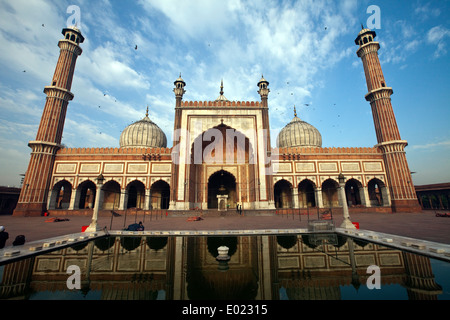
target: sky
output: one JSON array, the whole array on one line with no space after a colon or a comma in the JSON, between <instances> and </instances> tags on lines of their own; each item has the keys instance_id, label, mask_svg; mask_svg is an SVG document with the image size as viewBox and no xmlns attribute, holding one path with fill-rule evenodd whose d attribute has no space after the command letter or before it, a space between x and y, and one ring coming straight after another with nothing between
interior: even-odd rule
<instances>
[{"instance_id":1,"label":"sky","mask_svg":"<svg viewBox=\"0 0 450 320\"><path fill-rule=\"evenodd\" d=\"M276 147L276 135L294 116L294 105L299 118L315 126L322 135L323 147L372 147L377 144L370 104L364 99L367 89L362 63L356 54L357 47L354 41L362 25L371 25L380 43L379 57L387 85L393 88L392 103L402 139L407 140L406 154L415 185L450 182L450 86L450 0L373 1L359 0L302 0L298 1L246 0L139 0L135 1L103 0L0 0L0 185L20 187L21 175L26 172L31 150L27 143L35 138L45 102L44 86L50 85L59 54L58 42L62 37L61 30L76 21L85 39L81 47L84 53L78 58L71 91L75 95L68 108L62 142L66 147L119 147L119 135L130 124L143 118L148 104L150 118L165 132L170 148L173 134L175 100L173 83L180 74L186 83L184 101L214 101L219 95L221 79L224 84L224 95L231 101L260 101L257 84L262 74L269 83L269 113L272 147ZM70 10L68 6L78 6L79 18Z\"/></svg>"}]
</instances>

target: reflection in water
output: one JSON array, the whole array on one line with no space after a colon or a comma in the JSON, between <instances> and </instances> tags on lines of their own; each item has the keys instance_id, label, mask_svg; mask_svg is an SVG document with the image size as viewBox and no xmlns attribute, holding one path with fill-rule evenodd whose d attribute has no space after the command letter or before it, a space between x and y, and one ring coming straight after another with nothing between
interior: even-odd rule
<instances>
[{"instance_id":1,"label":"reflection in water","mask_svg":"<svg viewBox=\"0 0 450 320\"><path fill-rule=\"evenodd\" d=\"M56 299L153 300L161 299L172 300L193 300L200 299L223 300L270 300L289 299L296 300L337 299L369 299L381 296L385 299L449 299L434 274L430 258L334 234L307 235L198 237L164 237L152 236L106 237L8 264L0 267L0 299ZM72 265L80 266L81 272L81 290L69 290L66 282L69 276L66 269ZM379 266L381 271L381 290L367 290L366 283L371 274L366 272L369 265ZM217 249L220 245L228 247L230 259L226 261L217 261ZM449 263L439 263L439 274L448 274L450 267Z\"/></svg>"}]
</instances>

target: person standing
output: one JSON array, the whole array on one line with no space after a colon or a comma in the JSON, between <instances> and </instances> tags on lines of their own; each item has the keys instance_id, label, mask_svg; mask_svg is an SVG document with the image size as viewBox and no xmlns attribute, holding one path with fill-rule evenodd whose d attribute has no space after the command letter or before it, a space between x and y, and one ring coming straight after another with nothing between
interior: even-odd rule
<instances>
[{"instance_id":1,"label":"person standing","mask_svg":"<svg viewBox=\"0 0 450 320\"><path fill-rule=\"evenodd\" d=\"M4 248L6 241L9 237L9 236L8 232L5 231L5 227L4 226L0 226L0 249Z\"/></svg>"}]
</instances>

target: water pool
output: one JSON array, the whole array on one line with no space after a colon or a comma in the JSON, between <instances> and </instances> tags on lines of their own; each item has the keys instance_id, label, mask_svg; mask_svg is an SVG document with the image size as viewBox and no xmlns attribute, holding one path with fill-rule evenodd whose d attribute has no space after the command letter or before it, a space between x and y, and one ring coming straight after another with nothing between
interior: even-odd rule
<instances>
[{"instance_id":1,"label":"water pool","mask_svg":"<svg viewBox=\"0 0 450 320\"><path fill-rule=\"evenodd\" d=\"M375 243L332 233L314 234L215 236L108 236L67 246L56 250L41 253L0 266L0 299L57 300L379 300L450 300L450 263ZM218 259L218 248L222 246L228 247L227 259Z\"/></svg>"}]
</instances>

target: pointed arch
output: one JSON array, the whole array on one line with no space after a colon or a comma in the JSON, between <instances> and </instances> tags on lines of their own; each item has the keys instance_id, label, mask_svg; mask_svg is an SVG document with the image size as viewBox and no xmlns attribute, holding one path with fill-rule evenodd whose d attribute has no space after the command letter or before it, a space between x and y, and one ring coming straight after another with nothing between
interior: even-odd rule
<instances>
[{"instance_id":1,"label":"pointed arch","mask_svg":"<svg viewBox=\"0 0 450 320\"><path fill-rule=\"evenodd\" d=\"M345 191L347 204L349 207L362 205L362 199L361 194L363 186L362 186L361 182L353 178L352 178L348 180L347 181L345 185Z\"/></svg>"},{"instance_id":2,"label":"pointed arch","mask_svg":"<svg viewBox=\"0 0 450 320\"><path fill-rule=\"evenodd\" d=\"M300 182L298 186L299 206L300 208L315 207L317 206L316 202L315 193L316 186L314 182L308 179L305 179Z\"/></svg>"},{"instance_id":3,"label":"pointed arch","mask_svg":"<svg viewBox=\"0 0 450 320\"><path fill-rule=\"evenodd\" d=\"M103 201L100 199L102 202L101 208L107 210L114 210L120 208L121 188L119 183L113 180L110 180L104 184L102 188L103 194Z\"/></svg>"},{"instance_id":4,"label":"pointed arch","mask_svg":"<svg viewBox=\"0 0 450 320\"><path fill-rule=\"evenodd\" d=\"M48 209L69 209L72 193L72 184L68 181L64 179L58 182L54 185L52 189Z\"/></svg>"},{"instance_id":5,"label":"pointed arch","mask_svg":"<svg viewBox=\"0 0 450 320\"><path fill-rule=\"evenodd\" d=\"M274 186L274 193L275 207L278 208L291 208L293 207L293 203L292 192L293 188L292 184L288 181L284 179L280 179L282 180L277 181Z\"/></svg>"},{"instance_id":6,"label":"pointed arch","mask_svg":"<svg viewBox=\"0 0 450 320\"><path fill-rule=\"evenodd\" d=\"M150 192L150 205L152 209L167 209L169 208L170 198L170 185L165 181L161 179L156 181L151 185Z\"/></svg>"},{"instance_id":7,"label":"pointed arch","mask_svg":"<svg viewBox=\"0 0 450 320\"><path fill-rule=\"evenodd\" d=\"M210 175L208 179L207 204L208 209L218 209L218 199L216 195L223 194L228 196L227 200L227 204L231 207L235 205L237 197L236 196L236 177L231 173L225 170L219 170Z\"/></svg>"},{"instance_id":8,"label":"pointed arch","mask_svg":"<svg viewBox=\"0 0 450 320\"><path fill-rule=\"evenodd\" d=\"M87 208L92 209L94 206L96 194L96 186L94 182L90 180L86 180L84 181L78 185L77 190L77 197L76 195L77 200L75 204L76 208L81 209L85 209Z\"/></svg>"},{"instance_id":9,"label":"pointed arch","mask_svg":"<svg viewBox=\"0 0 450 320\"><path fill-rule=\"evenodd\" d=\"M339 207L339 197L338 192L339 184L334 180L330 178L322 182L322 190L323 206L326 207Z\"/></svg>"},{"instance_id":10,"label":"pointed arch","mask_svg":"<svg viewBox=\"0 0 450 320\"><path fill-rule=\"evenodd\" d=\"M191 204L199 205L203 204L207 207L215 208L216 199L211 198L211 192L208 191L208 184L207 167L221 165L230 165L236 167L239 173L236 173L234 177L236 187L234 188L235 192L234 199L229 199L228 203L234 207L236 201L242 203L244 207L249 206L256 201L256 191L257 189L255 176L256 174L256 153L252 145L252 141L256 141L255 137L246 134L223 123L207 129L193 139L190 148L190 164L187 185L188 199Z\"/></svg>"},{"instance_id":11,"label":"pointed arch","mask_svg":"<svg viewBox=\"0 0 450 320\"><path fill-rule=\"evenodd\" d=\"M372 178L368 183L368 189L369 199L371 206L375 207L380 206L388 206L389 204L389 198L387 190L387 188L384 182L379 179L375 178Z\"/></svg>"},{"instance_id":12,"label":"pointed arch","mask_svg":"<svg viewBox=\"0 0 450 320\"><path fill-rule=\"evenodd\" d=\"M127 200L126 208L136 208L143 209L145 204L145 186L141 181L137 180L134 180L128 184L126 188L127 198L126 196Z\"/></svg>"}]
</instances>

